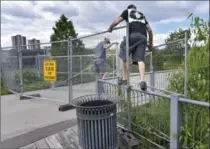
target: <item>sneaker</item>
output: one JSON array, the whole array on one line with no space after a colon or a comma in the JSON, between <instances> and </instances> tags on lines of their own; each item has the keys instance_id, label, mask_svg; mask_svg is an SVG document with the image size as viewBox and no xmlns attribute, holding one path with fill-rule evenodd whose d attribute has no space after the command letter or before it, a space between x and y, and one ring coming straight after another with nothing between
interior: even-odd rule
<instances>
[{"instance_id":1,"label":"sneaker","mask_svg":"<svg viewBox=\"0 0 210 149\"><path fill-rule=\"evenodd\" d=\"M139 83L141 90L146 91L147 89L147 85L145 81L142 81Z\"/></svg>"},{"instance_id":2,"label":"sneaker","mask_svg":"<svg viewBox=\"0 0 210 149\"><path fill-rule=\"evenodd\" d=\"M122 80L122 85L127 85L127 80Z\"/></svg>"},{"instance_id":3,"label":"sneaker","mask_svg":"<svg viewBox=\"0 0 210 149\"><path fill-rule=\"evenodd\" d=\"M127 85L127 80L124 80L122 78L118 79L118 83L117 81L118 85Z\"/></svg>"}]
</instances>

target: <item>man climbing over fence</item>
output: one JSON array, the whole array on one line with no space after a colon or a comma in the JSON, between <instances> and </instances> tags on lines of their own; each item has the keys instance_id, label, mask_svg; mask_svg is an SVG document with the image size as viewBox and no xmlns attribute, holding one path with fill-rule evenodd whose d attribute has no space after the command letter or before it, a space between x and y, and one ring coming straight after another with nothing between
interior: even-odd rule
<instances>
[{"instance_id":1,"label":"man climbing over fence","mask_svg":"<svg viewBox=\"0 0 210 149\"><path fill-rule=\"evenodd\" d=\"M139 67L140 78L140 82L139 84L142 90L146 90L147 89L147 85L145 81L145 65L144 61L145 57L145 53L147 45L147 31L149 35L149 49L151 50L153 46L153 35L152 30L146 18L143 13L137 10L135 5L129 5L122 13L110 26L108 30L108 32L112 32L113 28L123 21L125 20L125 21L129 23L129 55L132 54L132 60L134 65L138 65ZM125 64L126 62L126 48L124 45L124 49L121 45L119 57L121 58L122 62L123 77L121 81L119 81L119 85L127 85L128 75L128 71ZM125 39L124 37L124 41L125 43Z\"/></svg>"},{"instance_id":2,"label":"man climbing over fence","mask_svg":"<svg viewBox=\"0 0 210 149\"><path fill-rule=\"evenodd\" d=\"M110 68L106 61L106 50L110 48L112 45L117 44L119 43L115 42L111 43L110 40L111 39L105 38L103 41L99 42L95 49L94 54L95 52L94 61L94 71L99 74L99 73L103 73L103 75L102 79L105 79L108 75L110 73L108 73L110 69L108 68Z\"/></svg>"}]
</instances>

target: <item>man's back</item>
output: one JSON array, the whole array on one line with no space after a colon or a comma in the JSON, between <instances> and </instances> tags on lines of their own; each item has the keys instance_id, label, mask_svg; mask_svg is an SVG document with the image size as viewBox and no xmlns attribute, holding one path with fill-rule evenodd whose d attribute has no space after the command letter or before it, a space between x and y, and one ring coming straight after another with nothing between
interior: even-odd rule
<instances>
[{"instance_id":1,"label":"man's back","mask_svg":"<svg viewBox=\"0 0 210 149\"><path fill-rule=\"evenodd\" d=\"M129 30L130 34L135 32L136 33L140 33L146 36L147 36L146 26L148 23L143 13L131 8L132 9L126 9L122 12L121 17L127 22L129 22Z\"/></svg>"},{"instance_id":2,"label":"man's back","mask_svg":"<svg viewBox=\"0 0 210 149\"><path fill-rule=\"evenodd\" d=\"M104 47L104 43L102 40L101 43L100 41L96 47L94 53L95 51L95 57L93 58L104 60L106 59L106 51Z\"/></svg>"}]
</instances>

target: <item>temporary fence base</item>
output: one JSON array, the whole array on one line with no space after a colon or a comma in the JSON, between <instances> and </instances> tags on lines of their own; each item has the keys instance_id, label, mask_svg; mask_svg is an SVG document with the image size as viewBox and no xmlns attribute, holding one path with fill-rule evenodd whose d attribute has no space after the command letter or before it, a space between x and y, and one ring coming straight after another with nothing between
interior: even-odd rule
<instances>
[{"instance_id":1,"label":"temporary fence base","mask_svg":"<svg viewBox=\"0 0 210 149\"><path fill-rule=\"evenodd\" d=\"M59 107L59 111L66 111L75 109L75 107L73 105L69 104L63 104L65 105L60 105Z\"/></svg>"},{"instance_id":2,"label":"temporary fence base","mask_svg":"<svg viewBox=\"0 0 210 149\"><path fill-rule=\"evenodd\" d=\"M24 95L20 95L20 100L25 100L34 99L34 97L41 97L41 94L37 93L37 94Z\"/></svg>"},{"instance_id":3,"label":"temporary fence base","mask_svg":"<svg viewBox=\"0 0 210 149\"><path fill-rule=\"evenodd\" d=\"M131 133L126 131L124 128L120 127L117 128L118 133L119 145L118 143L119 149L137 149L139 148L139 144L140 144L138 139Z\"/></svg>"}]
</instances>

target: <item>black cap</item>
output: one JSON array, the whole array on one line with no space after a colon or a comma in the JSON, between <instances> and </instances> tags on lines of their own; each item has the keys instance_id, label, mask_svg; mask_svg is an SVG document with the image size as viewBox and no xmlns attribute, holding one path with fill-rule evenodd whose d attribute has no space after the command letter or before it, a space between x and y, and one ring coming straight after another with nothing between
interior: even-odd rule
<instances>
[{"instance_id":1,"label":"black cap","mask_svg":"<svg viewBox=\"0 0 210 149\"><path fill-rule=\"evenodd\" d=\"M136 6L132 4L130 4L127 8L127 9L131 9L132 8L136 9Z\"/></svg>"}]
</instances>

